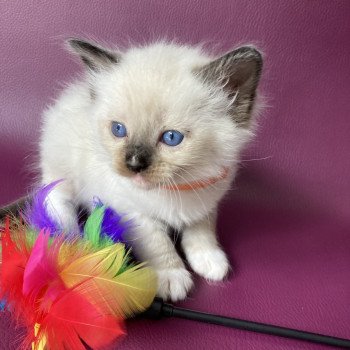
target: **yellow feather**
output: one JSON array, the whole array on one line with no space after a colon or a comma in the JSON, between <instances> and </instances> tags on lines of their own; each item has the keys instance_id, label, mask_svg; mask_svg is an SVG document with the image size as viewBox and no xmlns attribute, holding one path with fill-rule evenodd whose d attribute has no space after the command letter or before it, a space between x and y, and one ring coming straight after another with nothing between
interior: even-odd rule
<instances>
[{"instance_id":1,"label":"yellow feather","mask_svg":"<svg viewBox=\"0 0 350 350\"><path fill-rule=\"evenodd\" d=\"M42 335L41 337L34 342L32 344L32 350L45 350L46 348L47 343L47 339L45 335ZM34 327L34 334L37 338L40 327L40 324L36 323Z\"/></svg>"},{"instance_id":2,"label":"yellow feather","mask_svg":"<svg viewBox=\"0 0 350 350\"><path fill-rule=\"evenodd\" d=\"M155 297L157 284L156 280L156 276L152 269L142 264L124 268L128 257L123 244L117 243L94 253L89 254L76 260L63 270L60 275L67 288L74 288L81 293L94 305L107 314L111 314L120 317L129 317L135 314L143 311L149 307Z\"/></svg>"}]
</instances>

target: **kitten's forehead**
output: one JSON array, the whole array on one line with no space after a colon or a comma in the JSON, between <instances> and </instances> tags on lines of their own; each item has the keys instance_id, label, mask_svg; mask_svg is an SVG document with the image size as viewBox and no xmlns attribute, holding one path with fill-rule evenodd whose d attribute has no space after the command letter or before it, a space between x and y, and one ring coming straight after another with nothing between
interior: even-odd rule
<instances>
[{"instance_id":1,"label":"kitten's forehead","mask_svg":"<svg viewBox=\"0 0 350 350\"><path fill-rule=\"evenodd\" d=\"M129 94L129 98L134 98L134 103L138 99L144 105L152 106L163 105L159 108L173 108L175 106L192 102L194 98L200 97L203 92L203 86L195 77L193 70L199 65L198 58L198 52L188 49L169 46L153 46L143 49L132 50L124 56L124 61L120 67L119 72L124 91ZM191 100L187 102L186 97Z\"/></svg>"},{"instance_id":2,"label":"kitten's forehead","mask_svg":"<svg viewBox=\"0 0 350 350\"><path fill-rule=\"evenodd\" d=\"M196 49L174 47L170 45L166 46L159 44L144 48L133 49L125 54L121 63L110 72L108 76L103 77L104 81L100 86L99 91L108 95L105 101L111 104L113 108L123 113L124 117L138 123L140 127L158 127L162 124L166 124L170 119L172 124L183 124L186 114L192 115L197 105L201 105L201 100L205 98L207 93L201 83L193 73L194 69L207 60L199 55Z\"/></svg>"},{"instance_id":3,"label":"kitten's forehead","mask_svg":"<svg viewBox=\"0 0 350 350\"><path fill-rule=\"evenodd\" d=\"M110 83L107 100L111 103L116 114L120 112L128 130L128 138L125 142L127 158L137 157L138 149L149 149L148 158L158 165L157 172L162 173L167 166L170 170L176 162L180 165L189 163L187 159L191 154L185 150L192 145L185 142L180 146L182 157L178 156L175 161L171 155L175 150L157 146L162 133L167 130L176 129L185 135L195 126L197 118L195 114L196 106L202 104L201 100L207 95L203 84L192 71L198 66L198 53L176 47L162 46L154 46L143 49L134 49L127 53L116 67L109 79ZM114 118L120 118L117 114Z\"/></svg>"},{"instance_id":4,"label":"kitten's forehead","mask_svg":"<svg viewBox=\"0 0 350 350\"><path fill-rule=\"evenodd\" d=\"M204 65L211 60L201 52L199 48L193 47L175 45L159 43L140 48L133 48L126 52L123 58L124 65L127 65L140 68L141 70L144 68L153 69L156 71L164 73L168 72L168 79L172 74L172 72L182 69L186 70L195 68L199 66Z\"/></svg>"}]
</instances>

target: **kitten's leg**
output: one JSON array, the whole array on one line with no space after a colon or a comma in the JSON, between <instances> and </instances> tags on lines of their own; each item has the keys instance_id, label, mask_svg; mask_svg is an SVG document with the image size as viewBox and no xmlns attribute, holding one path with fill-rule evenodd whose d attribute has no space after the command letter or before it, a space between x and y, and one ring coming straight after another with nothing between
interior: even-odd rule
<instances>
[{"instance_id":1,"label":"kitten's leg","mask_svg":"<svg viewBox=\"0 0 350 350\"><path fill-rule=\"evenodd\" d=\"M220 281L225 277L230 267L227 257L217 242L215 231L216 221L216 214L213 214L208 217L186 228L183 232L182 242L181 243L187 259L190 265L195 272L209 280L214 281Z\"/></svg>"},{"instance_id":2,"label":"kitten's leg","mask_svg":"<svg viewBox=\"0 0 350 350\"><path fill-rule=\"evenodd\" d=\"M72 188L68 180L64 180L64 181L56 185L56 187L48 194L46 203L48 212L49 214L61 228L68 232L78 232L79 229L75 206L73 199L73 193ZM45 183L52 182L49 181Z\"/></svg>"},{"instance_id":3,"label":"kitten's leg","mask_svg":"<svg viewBox=\"0 0 350 350\"><path fill-rule=\"evenodd\" d=\"M138 216L135 220L136 226L131 236L127 237L132 246L137 258L143 261L147 261L152 268L156 271L158 278L158 295L163 298L175 301L184 299L191 288L193 284L190 273L186 269L182 260L177 253L173 243L168 235L166 225L144 216Z\"/></svg>"}]
</instances>

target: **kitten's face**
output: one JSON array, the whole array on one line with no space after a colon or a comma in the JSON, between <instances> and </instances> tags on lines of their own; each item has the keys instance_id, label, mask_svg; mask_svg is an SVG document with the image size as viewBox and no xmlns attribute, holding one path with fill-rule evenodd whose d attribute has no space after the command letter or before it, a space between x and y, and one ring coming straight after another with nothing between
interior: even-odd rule
<instances>
[{"instance_id":1,"label":"kitten's face","mask_svg":"<svg viewBox=\"0 0 350 350\"><path fill-rule=\"evenodd\" d=\"M237 159L238 153L250 134L249 128L240 126L233 118L233 113L241 111L241 117L248 104L234 106L229 92L215 81L216 66L212 67L209 59L199 54L197 50L169 45L160 44L132 50L122 56L118 63L112 62L106 69L94 70L92 107L95 123L92 127L98 132L97 139L101 146L96 149L107 156L114 171L118 174L128 178L140 187L153 188L161 184L170 185L195 181L218 175L224 167L230 167ZM223 77L219 74L217 81ZM250 100L255 97L251 93Z\"/></svg>"}]
</instances>

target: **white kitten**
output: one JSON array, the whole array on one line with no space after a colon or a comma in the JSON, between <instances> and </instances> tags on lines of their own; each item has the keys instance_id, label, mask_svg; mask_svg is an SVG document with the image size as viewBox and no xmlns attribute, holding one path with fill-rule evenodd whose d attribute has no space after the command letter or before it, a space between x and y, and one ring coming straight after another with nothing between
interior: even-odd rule
<instances>
[{"instance_id":1,"label":"white kitten","mask_svg":"<svg viewBox=\"0 0 350 350\"><path fill-rule=\"evenodd\" d=\"M222 280L228 271L229 263L217 240L215 231L217 204L229 188L236 171L240 151L251 135L251 113L262 64L261 54L252 47L241 47L213 61L199 49L174 44L158 43L118 53L81 40L72 39L68 41L72 51L80 56L87 67L86 77L68 86L54 105L47 110L44 117L42 138L40 143L42 180L45 184L58 179L66 179L50 195L50 209L53 216L67 229L76 229L77 222L75 209L77 205L91 206L92 198L97 196L106 204L133 219L136 227L131 240L137 258L147 261L158 272L160 296L174 301L185 298L193 283L190 274L175 249L169 234L171 227L182 233L182 247L193 270L209 280Z\"/></svg>"}]
</instances>

